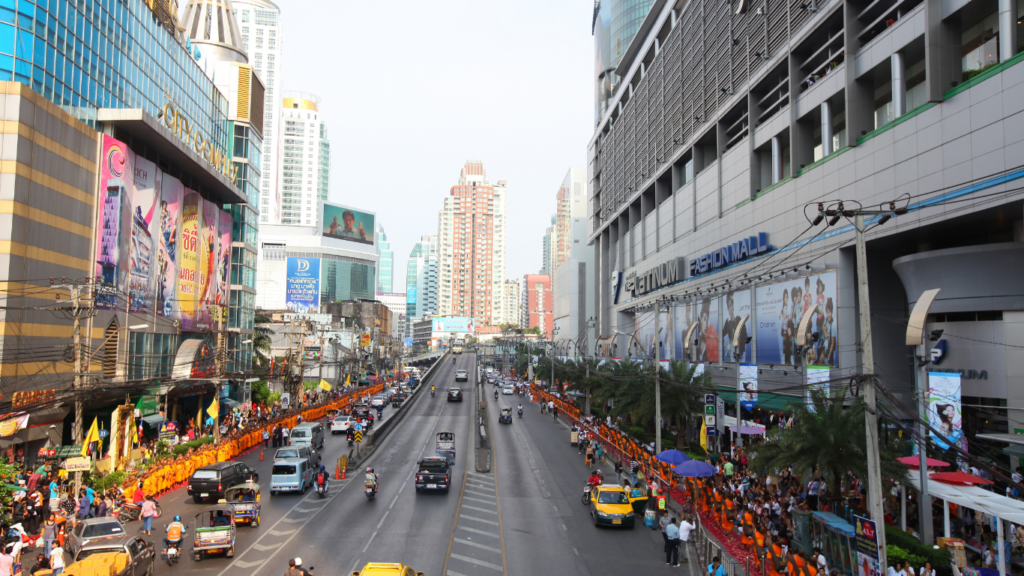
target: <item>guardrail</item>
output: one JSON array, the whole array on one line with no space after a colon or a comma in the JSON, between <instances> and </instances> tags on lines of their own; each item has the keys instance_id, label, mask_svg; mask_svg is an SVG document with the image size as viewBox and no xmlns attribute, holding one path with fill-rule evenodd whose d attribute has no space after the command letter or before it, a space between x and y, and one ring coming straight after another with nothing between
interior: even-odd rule
<instances>
[{"instance_id":1,"label":"guardrail","mask_svg":"<svg viewBox=\"0 0 1024 576\"><path fill-rule=\"evenodd\" d=\"M755 560L752 567L749 556L744 562L736 561L726 553L720 543L707 532L699 515L693 514L697 528L691 532L691 537L696 554L695 562L702 567L710 565L714 557L718 557L728 576L766 576L766 562L759 562Z\"/></svg>"}]
</instances>

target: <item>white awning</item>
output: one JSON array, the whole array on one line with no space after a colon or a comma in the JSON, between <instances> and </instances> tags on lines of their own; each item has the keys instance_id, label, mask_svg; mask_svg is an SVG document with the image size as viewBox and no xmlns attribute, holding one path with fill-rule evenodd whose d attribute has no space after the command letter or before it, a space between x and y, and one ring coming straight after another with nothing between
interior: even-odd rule
<instances>
[{"instance_id":1,"label":"white awning","mask_svg":"<svg viewBox=\"0 0 1024 576\"><path fill-rule=\"evenodd\" d=\"M986 513L1018 525L1024 525L1024 503L972 485L950 484L930 479L928 483L928 491L931 496ZM912 472L909 479L910 485L916 490L920 491L920 485L919 476Z\"/></svg>"}]
</instances>

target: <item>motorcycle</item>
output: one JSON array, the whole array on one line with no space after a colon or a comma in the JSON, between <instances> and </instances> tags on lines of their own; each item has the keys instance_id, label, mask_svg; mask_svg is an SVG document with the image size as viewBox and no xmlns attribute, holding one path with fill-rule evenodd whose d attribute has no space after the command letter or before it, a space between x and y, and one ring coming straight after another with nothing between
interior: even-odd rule
<instances>
[{"instance_id":1,"label":"motorcycle","mask_svg":"<svg viewBox=\"0 0 1024 576\"><path fill-rule=\"evenodd\" d=\"M431 389L431 396L434 397L435 395L435 390L433 389Z\"/></svg>"},{"instance_id":2,"label":"motorcycle","mask_svg":"<svg viewBox=\"0 0 1024 576\"><path fill-rule=\"evenodd\" d=\"M317 493L320 498L324 498L327 494L329 489L329 482L325 482L322 484L316 484Z\"/></svg>"},{"instance_id":3,"label":"motorcycle","mask_svg":"<svg viewBox=\"0 0 1024 576\"><path fill-rule=\"evenodd\" d=\"M173 564L178 562L180 555L181 539L176 541L172 541L163 552L163 554L168 566L172 566Z\"/></svg>"},{"instance_id":4,"label":"motorcycle","mask_svg":"<svg viewBox=\"0 0 1024 576\"><path fill-rule=\"evenodd\" d=\"M365 494L368 500L373 500L375 496L376 492L375 486L367 482L364 482L364 486Z\"/></svg>"},{"instance_id":5,"label":"motorcycle","mask_svg":"<svg viewBox=\"0 0 1024 576\"><path fill-rule=\"evenodd\" d=\"M591 488L590 484L586 484L583 490L583 494L581 498L582 504L589 504L591 500Z\"/></svg>"},{"instance_id":6,"label":"motorcycle","mask_svg":"<svg viewBox=\"0 0 1024 576\"><path fill-rule=\"evenodd\" d=\"M520 408L518 410L518 417L521 418L522 418L523 414L523 410L524 409Z\"/></svg>"}]
</instances>

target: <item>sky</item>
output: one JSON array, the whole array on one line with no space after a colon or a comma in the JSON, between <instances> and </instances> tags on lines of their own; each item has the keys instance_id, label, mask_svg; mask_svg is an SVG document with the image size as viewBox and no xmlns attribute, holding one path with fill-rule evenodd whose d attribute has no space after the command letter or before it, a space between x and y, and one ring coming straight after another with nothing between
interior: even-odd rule
<instances>
[{"instance_id":1,"label":"sky","mask_svg":"<svg viewBox=\"0 0 1024 576\"><path fill-rule=\"evenodd\" d=\"M290 90L314 93L321 97L321 116L327 124L332 156L330 201L376 212L395 253L395 291L404 291L405 266L410 251L421 235L437 233L437 214L467 159L482 160L490 182L508 180L506 276L510 279L537 272L542 266L542 237L554 211L556 190L570 167L586 168L586 145L592 134L593 90L590 78L593 67L592 0L525 0L351 1L275 0L282 10L283 41L283 97Z\"/></svg>"}]
</instances>

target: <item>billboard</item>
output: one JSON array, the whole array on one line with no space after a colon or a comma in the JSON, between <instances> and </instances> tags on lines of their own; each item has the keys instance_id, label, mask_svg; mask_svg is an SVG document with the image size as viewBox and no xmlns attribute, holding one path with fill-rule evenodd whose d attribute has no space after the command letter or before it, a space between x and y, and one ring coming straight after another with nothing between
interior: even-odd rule
<instances>
[{"instance_id":1,"label":"billboard","mask_svg":"<svg viewBox=\"0 0 1024 576\"><path fill-rule=\"evenodd\" d=\"M160 229L158 235L158 258L156 306L159 314L166 317L177 317L178 303L176 292L178 277L178 267L177 263L182 202L184 194L184 187L178 179L165 175L161 178L160 207Z\"/></svg>"},{"instance_id":2,"label":"billboard","mask_svg":"<svg viewBox=\"0 0 1024 576\"><path fill-rule=\"evenodd\" d=\"M100 173L100 188L98 192L96 257L96 268L95 275L101 279L103 286L96 295L95 306L101 309L119 309L119 295L128 292L129 268L128 263L132 216L131 197L134 190L134 171L135 155L121 142L104 134Z\"/></svg>"},{"instance_id":3,"label":"billboard","mask_svg":"<svg viewBox=\"0 0 1024 576\"><path fill-rule=\"evenodd\" d=\"M133 180L132 214L129 253L129 283L128 287L129 311L139 313L150 313L155 303L155 287L157 267L156 240L159 233L159 221L157 217L159 193L158 172L154 163L143 158L135 158Z\"/></svg>"},{"instance_id":4,"label":"billboard","mask_svg":"<svg viewBox=\"0 0 1024 576\"><path fill-rule=\"evenodd\" d=\"M633 351L633 354L642 353L645 359L654 357L655 351L655 324L653 311L649 311L636 316L636 334L642 348L638 351ZM667 310L662 310L658 322L658 341L661 354L659 359L669 359L668 338L672 331L670 318L672 314Z\"/></svg>"},{"instance_id":5,"label":"billboard","mask_svg":"<svg viewBox=\"0 0 1024 576\"><path fill-rule=\"evenodd\" d=\"M967 447L962 428L961 385L961 375L956 373L928 372L928 379L929 394L928 399L928 417L929 425L940 433L929 432L929 435L937 447L944 451L949 449L950 445L957 445L966 451Z\"/></svg>"},{"instance_id":6,"label":"billboard","mask_svg":"<svg viewBox=\"0 0 1024 576\"><path fill-rule=\"evenodd\" d=\"M375 228L375 215L350 208L323 203L322 232L323 237L352 242L373 246L375 242L374 232Z\"/></svg>"},{"instance_id":7,"label":"billboard","mask_svg":"<svg viewBox=\"0 0 1024 576\"><path fill-rule=\"evenodd\" d=\"M754 333L749 329L752 325L753 319L751 301L751 292L748 288L728 293L722 300L723 323L722 328L722 361L732 363L737 362L737 353L739 363L751 363L751 356L752 346L747 343L748 338ZM748 314L752 314L740 330L737 349L733 348L733 338L736 328L741 322L743 317Z\"/></svg>"},{"instance_id":8,"label":"billboard","mask_svg":"<svg viewBox=\"0 0 1024 576\"><path fill-rule=\"evenodd\" d=\"M802 317L806 310L813 308L815 312L808 327L803 361L805 365L837 367L838 350L837 335L837 276L834 270L755 288L756 313L757 361L762 364L796 364L796 333Z\"/></svg>"},{"instance_id":9,"label":"billboard","mask_svg":"<svg viewBox=\"0 0 1024 576\"><path fill-rule=\"evenodd\" d=\"M301 314L319 311L320 299L320 258L307 258L287 257L286 284L286 307L293 312Z\"/></svg>"},{"instance_id":10,"label":"billboard","mask_svg":"<svg viewBox=\"0 0 1024 576\"><path fill-rule=\"evenodd\" d=\"M468 333L473 333L475 329L474 319L466 317L433 317L432 332L439 332Z\"/></svg>"},{"instance_id":11,"label":"billboard","mask_svg":"<svg viewBox=\"0 0 1024 576\"><path fill-rule=\"evenodd\" d=\"M813 402L812 392L816 390L820 391L827 396L830 395L830 370L828 367L814 366L806 366L806 381L807 385L806 394L806 405L808 410L812 412L816 412L816 408Z\"/></svg>"},{"instance_id":12,"label":"billboard","mask_svg":"<svg viewBox=\"0 0 1024 576\"><path fill-rule=\"evenodd\" d=\"M417 287L413 286L407 287L406 298L407 304L415 304L417 301Z\"/></svg>"},{"instance_id":13,"label":"billboard","mask_svg":"<svg viewBox=\"0 0 1024 576\"><path fill-rule=\"evenodd\" d=\"M740 364L738 373L739 375L739 399L744 409L749 411L754 409L758 401L758 368L757 364Z\"/></svg>"},{"instance_id":14,"label":"billboard","mask_svg":"<svg viewBox=\"0 0 1024 576\"><path fill-rule=\"evenodd\" d=\"M202 207L202 199L197 192L186 188L182 204L182 209L178 263L178 277L177 298L182 331L192 331L198 311L199 282L197 276L201 248L199 236L201 229Z\"/></svg>"}]
</instances>

